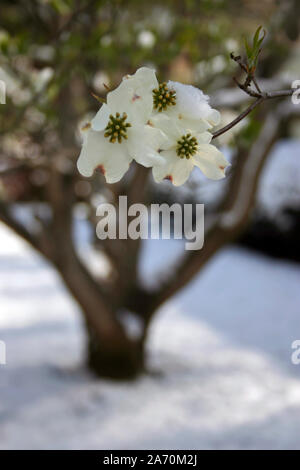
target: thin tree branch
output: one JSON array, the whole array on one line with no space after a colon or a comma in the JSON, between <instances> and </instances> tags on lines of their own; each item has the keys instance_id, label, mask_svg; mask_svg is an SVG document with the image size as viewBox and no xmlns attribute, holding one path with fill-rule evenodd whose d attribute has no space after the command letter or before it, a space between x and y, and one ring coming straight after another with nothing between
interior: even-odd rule
<instances>
[{"instance_id":1,"label":"thin tree branch","mask_svg":"<svg viewBox=\"0 0 300 470\"><path fill-rule=\"evenodd\" d=\"M270 92L262 92L255 77L256 65L250 66L248 62L244 63L240 55L235 56L232 52L230 55L231 59L237 63L242 71L246 73L245 81L242 83L239 82L236 77L232 77L234 81L238 87L251 97L257 98L245 111L243 111L240 115L227 125L213 133L212 139L218 137L231 129L243 119L254 109L265 100L282 97L288 96L292 95L294 91L293 89ZM256 89L256 91L251 88L252 81ZM259 49L258 54L260 53L261 49Z\"/></svg>"},{"instance_id":2,"label":"thin tree branch","mask_svg":"<svg viewBox=\"0 0 300 470\"><path fill-rule=\"evenodd\" d=\"M232 121L228 124L222 128L213 133L213 135L212 139L216 138L230 130L232 128L241 121L257 106L262 103L263 99L262 96L255 101L244 111Z\"/></svg>"},{"instance_id":3,"label":"thin tree branch","mask_svg":"<svg viewBox=\"0 0 300 470\"><path fill-rule=\"evenodd\" d=\"M294 90L293 89L287 90L268 92L264 92L259 95L258 93L254 95L258 98L236 118L228 124L222 128L213 133L212 139L216 138L225 133L231 129L242 120L254 109L260 104L265 101L271 99L289 96L293 94ZM249 90L243 90L249 95ZM249 96L253 96L252 94Z\"/></svg>"}]
</instances>

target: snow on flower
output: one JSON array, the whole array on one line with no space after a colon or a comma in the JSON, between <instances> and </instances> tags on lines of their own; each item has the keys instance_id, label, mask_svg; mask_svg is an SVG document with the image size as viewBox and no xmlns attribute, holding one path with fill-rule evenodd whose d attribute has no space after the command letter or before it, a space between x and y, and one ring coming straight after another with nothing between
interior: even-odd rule
<instances>
[{"instance_id":1,"label":"snow on flower","mask_svg":"<svg viewBox=\"0 0 300 470\"><path fill-rule=\"evenodd\" d=\"M80 173L85 176L91 176L97 167L104 174L107 182L112 183L119 181L128 169L130 164L133 159L144 166L150 167L164 162L158 151L165 139L164 134L158 129L147 124L153 109L153 103L152 90L158 85L154 70L144 67L139 69L133 76L126 76L117 89L107 94L107 104L104 103L89 125L85 126L83 133L83 146L77 164Z\"/></svg>"},{"instance_id":2,"label":"snow on flower","mask_svg":"<svg viewBox=\"0 0 300 470\"><path fill-rule=\"evenodd\" d=\"M205 131L220 123L220 113L209 105L209 97L206 95L199 89L193 86L183 84L176 82L170 81L167 83L162 83L153 91L154 105L154 109L167 115L172 119L178 119L181 126L197 132Z\"/></svg>"},{"instance_id":3,"label":"snow on flower","mask_svg":"<svg viewBox=\"0 0 300 470\"><path fill-rule=\"evenodd\" d=\"M152 117L152 124L162 129L168 138L167 142L161 150L161 155L165 158L165 163L159 166L155 164L152 169L154 180L158 183L167 178L176 186L182 185L188 178L194 166L198 166L206 177L216 180L224 178L226 168L229 164L221 152L214 146L210 144L212 136L208 131L202 132L197 132L186 129L180 126L178 121L173 120L162 114Z\"/></svg>"}]
</instances>

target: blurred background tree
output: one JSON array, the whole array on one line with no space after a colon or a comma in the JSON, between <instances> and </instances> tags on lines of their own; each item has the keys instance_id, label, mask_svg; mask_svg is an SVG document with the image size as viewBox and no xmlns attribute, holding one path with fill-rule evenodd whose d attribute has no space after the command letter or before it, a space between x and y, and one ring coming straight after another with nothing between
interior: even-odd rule
<instances>
[{"instance_id":1,"label":"blurred background tree","mask_svg":"<svg viewBox=\"0 0 300 470\"><path fill-rule=\"evenodd\" d=\"M219 139L219 145L231 146L232 167L229 175L211 204L207 205L205 246L201 251L184 253L153 288L141 280L139 269L142 246L141 240L95 240L96 206L103 201L118 204L118 195L128 195L128 203L158 201L205 202L205 181L194 178L180 190L174 190L169 182L154 186L149 170L134 165L122 181L113 185L106 185L102 174L96 174L90 179L83 179L75 168L80 149L79 129L97 110L99 105L91 93L104 97L108 87L115 87L124 75L143 65L155 67L160 80L171 79L196 85L213 96L212 104L221 109L224 125L249 103L250 98L233 85L232 76L237 73L237 66L230 58L230 52L240 52L243 36L250 36L261 23L268 31L258 70L258 77L265 89L278 89L291 85L292 80L299 77L287 74L287 64L293 63L297 50L299 31L300 5L298 1L218 0L153 1L117 0L113 1L45 0L11 1L3 0L1 4L0 47L0 78L7 86L6 104L0 107L0 219L38 251L55 267L69 291L81 307L88 338L87 363L98 375L119 378L132 378L145 370L145 350L148 328L158 307L188 283L222 246L237 239L246 228L252 215L260 174L275 142L288 135L290 124L299 118L299 110L286 99L265 103L238 128ZM108 270L104 275L92 269L77 245L78 218L88 225L97 265L97 256L106 257ZM129 336L125 325L128 312L140 323L140 334L133 338Z\"/></svg>"}]
</instances>

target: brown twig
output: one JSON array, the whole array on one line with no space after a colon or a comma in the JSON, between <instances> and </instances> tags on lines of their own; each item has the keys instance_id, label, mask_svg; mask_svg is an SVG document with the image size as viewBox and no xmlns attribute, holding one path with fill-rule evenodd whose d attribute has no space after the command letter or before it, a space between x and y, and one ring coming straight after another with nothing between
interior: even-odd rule
<instances>
[{"instance_id":1,"label":"brown twig","mask_svg":"<svg viewBox=\"0 0 300 470\"><path fill-rule=\"evenodd\" d=\"M261 98L258 98L243 112L236 118L228 124L217 131L213 133L213 135L212 139L216 138L228 131L232 128L242 120L258 105L263 101L263 98L259 97Z\"/></svg>"},{"instance_id":2,"label":"brown twig","mask_svg":"<svg viewBox=\"0 0 300 470\"><path fill-rule=\"evenodd\" d=\"M251 97L257 98L251 105L250 105L236 118L228 124L222 128L213 133L212 139L216 138L228 131L241 121L243 119L254 109L265 100L292 95L294 90L293 89L287 90L278 91L270 92L263 92L259 86L257 81L255 75L256 66L252 67L253 68L249 67L248 63L244 63L240 55L236 56L232 52L230 55L231 59L235 61L239 66L242 71L246 73L246 77L243 83L239 82L236 77L232 77L234 81L238 87ZM256 91L251 88L252 81L256 89Z\"/></svg>"},{"instance_id":3,"label":"brown twig","mask_svg":"<svg viewBox=\"0 0 300 470\"><path fill-rule=\"evenodd\" d=\"M256 101L255 101L235 119L225 126L213 133L212 139L216 138L228 131L232 128L242 120L255 108L265 100L277 98L281 97L290 96L293 94L294 90L292 89L290 90L286 90L270 92L261 92L260 94L256 94ZM254 95L249 95L252 96Z\"/></svg>"}]
</instances>

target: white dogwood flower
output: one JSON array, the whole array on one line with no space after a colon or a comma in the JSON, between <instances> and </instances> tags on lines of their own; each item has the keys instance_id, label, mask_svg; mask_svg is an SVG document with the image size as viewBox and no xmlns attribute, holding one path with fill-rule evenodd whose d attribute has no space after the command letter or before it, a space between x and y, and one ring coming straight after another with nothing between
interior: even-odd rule
<instances>
[{"instance_id":1,"label":"white dogwood flower","mask_svg":"<svg viewBox=\"0 0 300 470\"><path fill-rule=\"evenodd\" d=\"M80 173L86 176L91 176L95 168L99 168L105 176L107 182L111 183L120 180L127 170L132 159L147 167L164 163L159 151L166 138L160 129L151 126L147 124L153 109L152 89L157 85L155 71L143 66L132 76L126 76L117 89L107 94L107 104L103 104L84 134L82 150L77 163Z\"/></svg>"},{"instance_id":2,"label":"white dogwood flower","mask_svg":"<svg viewBox=\"0 0 300 470\"><path fill-rule=\"evenodd\" d=\"M182 84L177 82L170 81L167 83L163 83L153 90L154 109L158 112L166 115L173 119L180 121L180 126L189 130L199 132L203 132L220 123L220 113L209 105L209 97L196 87L189 85Z\"/></svg>"},{"instance_id":3,"label":"white dogwood flower","mask_svg":"<svg viewBox=\"0 0 300 470\"><path fill-rule=\"evenodd\" d=\"M195 164L208 178L219 179L225 176L225 168L229 165L220 151L210 144L212 135L207 131L219 122L220 118L219 112L210 107L207 96L200 90L195 87L174 82L158 84L154 70L142 66L133 76L126 75L117 89L108 93L107 99L91 122L84 129L83 145L78 161L78 169L85 176L91 176L97 167L105 176L107 182L112 183L119 181L128 169L133 159L144 166L153 168L154 179L158 182L165 178L170 178L175 185L181 185L186 181Z\"/></svg>"},{"instance_id":4,"label":"white dogwood flower","mask_svg":"<svg viewBox=\"0 0 300 470\"><path fill-rule=\"evenodd\" d=\"M168 142L161 148L160 153L165 159L165 163L159 166L155 164L152 169L154 180L159 183L164 179L170 179L172 183L176 186L182 185L188 178L193 169L194 165L200 168L204 175L209 178L215 180L222 179L225 175L225 169L229 166L228 162L220 151L214 146L210 144L212 136L210 132L196 132L188 131L180 126L175 120L171 119L164 115L158 115L152 118L152 125L160 127L168 137Z\"/></svg>"},{"instance_id":5,"label":"white dogwood flower","mask_svg":"<svg viewBox=\"0 0 300 470\"><path fill-rule=\"evenodd\" d=\"M93 130L89 122L82 130L83 142L82 149L77 164L78 170L82 175L87 177L92 176L95 169L96 169L102 173L108 183L115 183L121 179L128 169L132 159L127 152L124 152L121 146L115 145L113 152L111 148L112 146L108 139L104 138L103 132L98 132Z\"/></svg>"}]
</instances>

